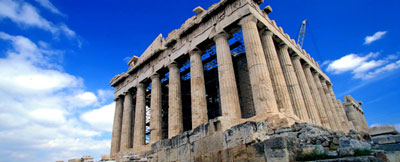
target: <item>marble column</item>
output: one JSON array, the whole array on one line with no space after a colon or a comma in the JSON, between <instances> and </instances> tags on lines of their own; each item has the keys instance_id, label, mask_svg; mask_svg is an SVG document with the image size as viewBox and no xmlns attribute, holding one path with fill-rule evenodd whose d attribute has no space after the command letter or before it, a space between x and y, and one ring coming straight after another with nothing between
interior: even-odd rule
<instances>
[{"instance_id":1,"label":"marble column","mask_svg":"<svg viewBox=\"0 0 400 162\"><path fill-rule=\"evenodd\" d=\"M306 109L303 97L300 88L298 80L294 70L293 65L288 52L288 46L284 44L279 47L278 57L279 56L280 61L288 88L290 96L292 100L294 110L296 114L301 120L305 122L309 122L310 120L308 115Z\"/></svg>"},{"instance_id":2,"label":"marble column","mask_svg":"<svg viewBox=\"0 0 400 162\"><path fill-rule=\"evenodd\" d=\"M330 124L321 98L316 84L313 76L311 72L310 65L306 64L303 67L304 72L308 83L309 83L309 89L310 87L311 94L315 102L314 102L319 115L320 121L321 121L321 125L325 127L331 129Z\"/></svg>"},{"instance_id":3,"label":"marble column","mask_svg":"<svg viewBox=\"0 0 400 162\"><path fill-rule=\"evenodd\" d=\"M292 56L292 60L294 67L295 72L298 79L299 84L302 95L303 96L306 109L307 112L309 117L311 120L311 122L317 125L321 125L321 123L315 103L313 97L312 97L309 85L303 70L300 60L300 56L297 55L293 57Z\"/></svg>"},{"instance_id":4,"label":"marble column","mask_svg":"<svg viewBox=\"0 0 400 162\"><path fill-rule=\"evenodd\" d=\"M264 30L261 37L265 56L269 71L275 95L278 108L280 112L285 113L294 114L293 109L291 101L286 83L276 50L276 48L272 37L273 33L270 31L266 31Z\"/></svg>"},{"instance_id":5,"label":"marble column","mask_svg":"<svg viewBox=\"0 0 400 162\"><path fill-rule=\"evenodd\" d=\"M132 110L133 106L132 104L133 100L132 95L130 92L126 92L124 99L123 110L122 126L121 130L121 134L120 151L121 152L127 151L128 149L132 147L133 142L132 139L133 139L132 134Z\"/></svg>"},{"instance_id":6,"label":"marble column","mask_svg":"<svg viewBox=\"0 0 400 162\"><path fill-rule=\"evenodd\" d=\"M145 129L146 115L146 111L145 92L145 86L143 83L139 83L137 86L136 102L135 109L135 116L134 135L133 148L138 150L145 145Z\"/></svg>"},{"instance_id":7,"label":"marble column","mask_svg":"<svg viewBox=\"0 0 400 162\"><path fill-rule=\"evenodd\" d=\"M356 110L357 109L351 106L348 107L347 108L347 112L348 110L347 114L349 121L352 123L354 130L359 131L363 130L362 129L361 123L356 119L358 118L357 115L359 112Z\"/></svg>"},{"instance_id":8,"label":"marble column","mask_svg":"<svg viewBox=\"0 0 400 162\"><path fill-rule=\"evenodd\" d=\"M169 71L169 85L168 83L169 91L169 96L168 121L168 138L171 138L183 132L183 125L182 110L181 91L180 74L180 70L177 63L170 63L172 64L168 65Z\"/></svg>"},{"instance_id":9,"label":"marble column","mask_svg":"<svg viewBox=\"0 0 400 162\"><path fill-rule=\"evenodd\" d=\"M208 120L207 109L206 92L204 76L203 69L202 58L201 60L202 51L197 49L190 52L189 51L190 57L190 71L191 97L192 127L193 129L197 127L203 123L206 123Z\"/></svg>"},{"instance_id":10,"label":"marble column","mask_svg":"<svg viewBox=\"0 0 400 162\"><path fill-rule=\"evenodd\" d=\"M335 105L336 111L337 116L339 121L338 121L341 126L343 131L348 131L349 129L347 124L347 120L345 120L345 115L344 108L343 110L341 106L339 105L342 105L338 103L334 92L332 86L332 84L328 84L329 82L327 84L328 90L330 94L332 99L332 103Z\"/></svg>"},{"instance_id":11,"label":"marble column","mask_svg":"<svg viewBox=\"0 0 400 162\"><path fill-rule=\"evenodd\" d=\"M330 105L329 104L323 88L322 85L321 81L317 72L316 71L313 75L315 83L316 83L318 91L322 101L323 105L323 107L327 115L327 116L331 129L336 130L337 130L337 128L335 120L334 120Z\"/></svg>"},{"instance_id":12,"label":"marble column","mask_svg":"<svg viewBox=\"0 0 400 162\"><path fill-rule=\"evenodd\" d=\"M153 74L151 77L152 84L151 85L151 91L150 112L150 139L149 145L162 139L162 100L161 87L161 83L160 78L158 74Z\"/></svg>"},{"instance_id":13,"label":"marble column","mask_svg":"<svg viewBox=\"0 0 400 162\"><path fill-rule=\"evenodd\" d=\"M111 150L110 153L111 157L115 157L115 153L116 155L120 150L121 135L122 119L123 105L123 99L120 97L118 97L115 101L115 110L113 127L112 136L111 146Z\"/></svg>"},{"instance_id":14,"label":"marble column","mask_svg":"<svg viewBox=\"0 0 400 162\"><path fill-rule=\"evenodd\" d=\"M349 120L347 116L346 112L342 103L341 100L337 99L336 101L340 108L340 109L342 112L344 120L346 123L347 129L348 131L355 128L353 126L352 124Z\"/></svg>"},{"instance_id":15,"label":"marble column","mask_svg":"<svg viewBox=\"0 0 400 162\"><path fill-rule=\"evenodd\" d=\"M247 60L251 86L253 95L253 100L256 112L257 115L267 113L275 113L279 112L277 105L275 96L274 91L272 87L272 83L269 72L264 53L260 37L257 26L257 20L254 16L250 15L242 19L239 23L241 26L243 35L243 39L246 52L246 58Z\"/></svg>"},{"instance_id":16,"label":"marble column","mask_svg":"<svg viewBox=\"0 0 400 162\"><path fill-rule=\"evenodd\" d=\"M336 109L336 105L333 103L332 98L332 97L326 83L326 81L323 77L321 80L321 82L322 86L325 93L325 95L327 99L327 101L333 116L332 117L333 120L335 121L337 130L343 130L342 127L342 126L339 121L338 115Z\"/></svg>"},{"instance_id":17,"label":"marble column","mask_svg":"<svg viewBox=\"0 0 400 162\"><path fill-rule=\"evenodd\" d=\"M218 77L219 83L220 99L220 103L221 107L222 117L226 119L231 119L235 121L241 119L241 113L237 87L236 82L233 65L232 58L230 51L228 40L229 35L226 33L220 33L213 38L215 42L216 46L216 52L218 67Z\"/></svg>"}]
</instances>

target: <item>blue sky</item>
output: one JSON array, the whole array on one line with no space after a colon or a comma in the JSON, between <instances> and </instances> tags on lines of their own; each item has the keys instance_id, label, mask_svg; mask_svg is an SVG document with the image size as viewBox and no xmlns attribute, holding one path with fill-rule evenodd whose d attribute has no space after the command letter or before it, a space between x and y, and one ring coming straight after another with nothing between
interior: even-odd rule
<instances>
[{"instance_id":1,"label":"blue sky","mask_svg":"<svg viewBox=\"0 0 400 162\"><path fill-rule=\"evenodd\" d=\"M48 161L63 160L88 154L98 158L103 153L109 153L114 104L112 100L113 90L108 84L113 76L127 70L127 60L134 55L140 55L160 32L165 36L172 30L179 27L188 18L195 14L191 10L197 6L207 8L218 0L186 1L182 0L164 1L108 1L100 0L95 2L72 0L65 1L33 0L0 0L0 161ZM400 128L399 92L400 72L400 28L399 15L396 11L400 10L400 2L396 0L378 1L374 0L332 1L308 0L301 1L269 0L260 6L272 5L273 11L269 18L276 20L292 38L296 38L302 20L307 18L309 22L304 45L305 50L320 63L321 67L331 78L337 97L343 100L344 95L351 94L358 100L362 101L368 123L374 125L393 124Z\"/></svg>"}]
</instances>

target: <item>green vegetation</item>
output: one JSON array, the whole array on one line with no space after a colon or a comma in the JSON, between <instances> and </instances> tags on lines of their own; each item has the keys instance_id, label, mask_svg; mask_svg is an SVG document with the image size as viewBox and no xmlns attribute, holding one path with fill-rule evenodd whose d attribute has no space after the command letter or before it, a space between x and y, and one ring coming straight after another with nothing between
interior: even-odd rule
<instances>
[{"instance_id":1,"label":"green vegetation","mask_svg":"<svg viewBox=\"0 0 400 162\"><path fill-rule=\"evenodd\" d=\"M310 153L305 153L307 154L302 153L298 156L296 157L296 161L304 161L319 160L328 159L335 158L331 156L330 156L323 152L322 154L320 151L319 151L315 149Z\"/></svg>"},{"instance_id":2,"label":"green vegetation","mask_svg":"<svg viewBox=\"0 0 400 162\"><path fill-rule=\"evenodd\" d=\"M361 149L355 149L355 153L354 156L367 156L372 154L372 151L371 150Z\"/></svg>"}]
</instances>

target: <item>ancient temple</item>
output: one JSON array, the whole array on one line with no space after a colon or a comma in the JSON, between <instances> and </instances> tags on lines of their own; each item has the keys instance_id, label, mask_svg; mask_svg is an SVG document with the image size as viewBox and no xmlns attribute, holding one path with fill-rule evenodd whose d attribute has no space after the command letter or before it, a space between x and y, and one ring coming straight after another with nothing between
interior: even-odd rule
<instances>
[{"instance_id":1,"label":"ancient temple","mask_svg":"<svg viewBox=\"0 0 400 162\"><path fill-rule=\"evenodd\" d=\"M132 152L137 153L149 151L154 143L161 140L168 139L193 129L210 120L217 120L222 131L248 121L266 121L271 128L280 128L289 127L295 123L308 123L338 131L348 131L352 129L362 131L368 128L362 111L360 102L356 102L352 97L346 97L344 103L337 99L332 88L333 84L328 77L320 68L317 62L272 20L267 16L272 10L270 6L260 10L261 0L222 0L206 10L200 7L193 9L196 15L190 18L178 29L171 31L165 39L161 33L139 57L133 56L129 63L129 69L125 72L115 76L110 83L115 89L114 99L116 104L111 147L111 156L114 157L123 152Z\"/></svg>"}]
</instances>

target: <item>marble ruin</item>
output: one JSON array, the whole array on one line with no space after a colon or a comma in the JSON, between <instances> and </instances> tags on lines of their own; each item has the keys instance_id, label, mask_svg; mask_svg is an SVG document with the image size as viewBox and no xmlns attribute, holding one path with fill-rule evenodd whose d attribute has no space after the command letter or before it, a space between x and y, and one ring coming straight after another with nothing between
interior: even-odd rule
<instances>
[{"instance_id":1,"label":"marble ruin","mask_svg":"<svg viewBox=\"0 0 400 162\"><path fill-rule=\"evenodd\" d=\"M178 29L171 31L165 39L161 33L139 57L134 56L129 62L129 69L125 72L115 76L110 83L115 89L114 99L116 104L110 155L113 159L127 152L141 154L148 152L152 149L151 145L161 140L170 139L183 133L194 129L211 120L216 121L220 131L224 131L236 125L248 122L266 122L271 129L289 128L296 123L308 123L331 130L348 132L349 130L368 131L368 126L363 115L361 103L356 101L350 96L346 96L344 103L337 99L332 88L333 84L328 77L320 68L317 62L272 20L267 16L273 10L269 6L261 10L259 6L264 0L222 0L205 10L199 6L193 10L197 15L190 18Z\"/></svg>"}]
</instances>

